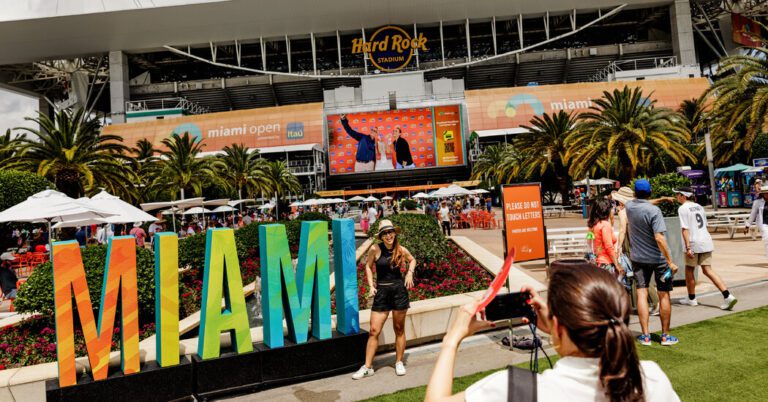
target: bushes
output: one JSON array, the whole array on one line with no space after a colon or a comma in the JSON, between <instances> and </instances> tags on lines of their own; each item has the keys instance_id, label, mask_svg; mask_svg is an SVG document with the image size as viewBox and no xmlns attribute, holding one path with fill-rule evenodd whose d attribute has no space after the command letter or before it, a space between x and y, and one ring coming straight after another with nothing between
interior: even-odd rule
<instances>
[{"instance_id":1,"label":"bushes","mask_svg":"<svg viewBox=\"0 0 768 402\"><path fill-rule=\"evenodd\" d=\"M665 197L675 197L674 189L679 187L690 186L690 180L683 176L677 173L668 173L653 177L648 179L651 185L651 193L650 198L653 199ZM657 205L661 210L664 217L677 216L677 210L680 204L675 201L669 201L667 202L662 202ZM630 188L634 189L634 183L636 180L630 184Z\"/></svg>"},{"instance_id":2,"label":"bushes","mask_svg":"<svg viewBox=\"0 0 768 402\"><path fill-rule=\"evenodd\" d=\"M206 234L202 232L179 240L179 249L178 253L179 259L179 267L182 268L188 267L198 268L202 268L204 264L205 254L205 248Z\"/></svg>"},{"instance_id":3,"label":"bushes","mask_svg":"<svg viewBox=\"0 0 768 402\"><path fill-rule=\"evenodd\" d=\"M0 171L0 205L0 211L3 211L26 200L29 196L49 188L56 189L55 185L46 179L33 173L11 170ZM13 245L8 243L10 236L5 235L10 232L12 227L19 227L19 224L10 224L2 223L0 226L0 249L5 250Z\"/></svg>"},{"instance_id":4,"label":"bushes","mask_svg":"<svg viewBox=\"0 0 768 402\"><path fill-rule=\"evenodd\" d=\"M404 210L416 210L418 205L416 201L411 199L406 199L401 202L400 205Z\"/></svg>"},{"instance_id":5,"label":"bushes","mask_svg":"<svg viewBox=\"0 0 768 402\"><path fill-rule=\"evenodd\" d=\"M399 226L402 231L399 236L400 244L408 249L416 259L418 264L426 264L432 262L436 262L448 255L450 251L448 243L437 222L434 218L426 215L418 214L400 214L385 217L392 221L395 226ZM378 219L369 229L368 236L374 237L378 230Z\"/></svg>"},{"instance_id":6,"label":"bushes","mask_svg":"<svg viewBox=\"0 0 768 402\"><path fill-rule=\"evenodd\" d=\"M323 213L319 212L306 212L299 215L295 220L300 221L324 221L331 222L331 218L327 215Z\"/></svg>"},{"instance_id":7,"label":"bushes","mask_svg":"<svg viewBox=\"0 0 768 402\"><path fill-rule=\"evenodd\" d=\"M50 314L54 314L54 299L52 269L52 262L47 262L38 266L26 282L20 287L17 299L13 302L17 311L30 313L35 312ZM149 250L142 248L137 248L137 276L139 311L141 317L154 317L154 256ZM92 305L94 309L98 309L101 295L107 248L106 246L93 246L82 249L82 257Z\"/></svg>"}]
</instances>

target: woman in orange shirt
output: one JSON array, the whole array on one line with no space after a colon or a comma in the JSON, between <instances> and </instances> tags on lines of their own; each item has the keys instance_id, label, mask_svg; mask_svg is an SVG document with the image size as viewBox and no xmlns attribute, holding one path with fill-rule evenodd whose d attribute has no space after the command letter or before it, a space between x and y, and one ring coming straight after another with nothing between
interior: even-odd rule
<instances>
[{"instance_id":1,"label":"woman in orange shirt","mask_svg":"<svg viewBox=\"0 0 768 402\"><path fill-rule=\"evenodd\" d=\"M609 272L618 278L622 278L625 274L624 270L618 262L618 257L615 251L617 238L614 232L612 223L613 219L613 210L611 202L606 199L598 199L593 202L588 222L588 226L594 235L594 240L592 246L592 251L596 256L596 263L600 268Z\"/></svg>"}]
</instances>

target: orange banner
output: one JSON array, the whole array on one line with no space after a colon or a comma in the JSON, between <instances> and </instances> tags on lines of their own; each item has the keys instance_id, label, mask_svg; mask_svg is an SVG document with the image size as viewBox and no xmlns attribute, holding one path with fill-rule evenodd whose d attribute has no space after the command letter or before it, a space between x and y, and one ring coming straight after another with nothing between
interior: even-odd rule
<instances>
[{"instance_id":1,"label":"orange banner","mask_svg":"<svg viewBox=\"0 0 768 402\"><path fill-rule=\"evenodd\" d=\"M456 106L439 106L434 108L435 144L438 166L443 166L464 165L463 146L460 109Z\"/></svg>"},{"instance_id":2,"label":"orange banner","mask_svg":"<svg viewBox=\"0 0 768 402\"><path fill-rule=\"evenodd\" d=\"M103 133L121 136L125 145L133 147L139 139L146 138L158 148L163 148L161 141L174 133L182 134L186 132L202 141L204 152L217 151L230 144L243 144L250 148L258 148L312 143L323 144L322 117L322 103L306 104L243 110L196 115L142 122L110 125L103 128Z\"/></svg>"},{"instance_id":3,"label":"orange banner","mask_svg":"<svg viewBox=\"0 0 768 402\"><path fill-rule=\"evenodd\" d=\"M657 101L655 106L677 109L683 100L700 97L709 86L707 78L687 78L683 79L626 81L568 84L537 86L515 87L466 91L466 100L469 117L470 131L512 128L528 125L533 117L545 113L552 114L562 110L569 112L582 112L587 110L603 95L603 91L610 91L628 86L632 88L638 86L642 88L644 95Z\"/></svg>"},{"instance_id":4,"label":"orange banner","mask_svg":"<svg viewBox=\"0 0 768 402\"><path fill-rule=\"evenodd\" d=\"M541 199L541 188L540 183L527 183L523 184L502 186L503 215L506 245L506 250L516 249L515 262L521 262L546 258L546 250L545 233Z\"/></svg>"}]
</instances>

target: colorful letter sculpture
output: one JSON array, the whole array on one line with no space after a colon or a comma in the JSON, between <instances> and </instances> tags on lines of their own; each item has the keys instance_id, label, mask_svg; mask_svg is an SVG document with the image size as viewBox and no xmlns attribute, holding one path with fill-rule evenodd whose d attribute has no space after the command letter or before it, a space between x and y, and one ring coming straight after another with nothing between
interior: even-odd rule
<instances>
[{"instance_id":1,"label":"colorful letter sculpture","mask_svg":"<svg viewBox=\"0 0 768 402\"><path fill-rule=\"evenodd\" d=\"M173 232L155 233L154 238L155 264L155 305L156 345L156 359L159 366L166 367L177 365L180 361L179 350L179 285L178 262L178 236Z\"/></svg>"},{"instance_id":2,"label":"colorful letter sculpture","mask_svg":"<svg viewBox=\"0 0 768 402\"><path fill-rule=\"evenodd\" d=\"M209 359L219 357L220 353L220 332L229 330L231 339L237 353L251 352L253 348L246 308L239 262L235 242L233 229L208 229L206 236L206 244L201 315L198 344L198 355L203 359ZM225 309L221 308L222 292L225 300Z\"/></svg>"},{"instance_id":3,"label":"colorful letter sculpture","mask_svg":"<svg viewBox=\"0 0 768 402\"><path fill-rule=\"evenodd\" d=\"M283 347L282 319L284 315L287 322L289 337L294 343L305 343L308 338L310 311L312 316L312 335L317 339L327 339L331 337L328 226L325 221L306 221L301 223L301 233L298 264L294 273L285 228L281 225L266 225L259 227L260 250L262 266L261 271L264 342L270 348Z\"/></svg>"},{"instance_id":4,"label":"colorful letter sculpture","mask_svg":"<svg viewBox=\"0 0 768 402\"><path fill-rule=\"evenodd\" d=\"M139 373L138 303L137 298L136 256L135 240L132 235L110 238L102 289L98 323L94 322L93 310L79 245L74 241L57 242L53 244L53 274L55 298L55 314L59 379L59 385L63 387L75 385L77 380L75 361L72 297L74 293L79 318L82 325L88 356L94 380L102 380L107 377L110 350L119 293L121 301L120 309L121 363L123 374Z\"/></svg>"},{"instance_id":5,"label":"colorful letter sculpture","mask_svg":"<svg viewBox=\"0 0 768 402\"><path fill-rule=\"evenodd\" d=\"M359 316L358 293L356 258L356 248L354 230L354 221L350 219L334 219L332 223L333 236L335 289L337 321L337 332L347 335L359 333Z\"/></svg>"}]
</instances>

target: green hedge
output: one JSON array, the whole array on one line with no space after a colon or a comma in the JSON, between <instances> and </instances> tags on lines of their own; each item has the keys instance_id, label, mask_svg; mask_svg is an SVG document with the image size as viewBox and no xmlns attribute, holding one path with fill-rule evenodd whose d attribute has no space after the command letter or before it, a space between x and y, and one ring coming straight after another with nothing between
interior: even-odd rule
<instances>
[{"instance_id":1,"label":"green hedge","mask_svg":"<svg viewBox=\"0 0 768 402\"><path fill-rule=\"evenodd\" d=\"M13 170L2 170L0 173L0 211L3 211L26 200L30 196L46 189L56 189L55 185L46 179L33 173ZM0 248L4 250L12 246L10 237L5 235L10 232L12 227L19 227L24 225L17 223L0 223Z\"/></svg>"},{"instance_id":2,"label":"green hedge","mask_svg":"<svg viewBox=\"0 0 768 402\"><path fill-rule=\"evenodd\" d=\"M295 220L300 221L324 221L331 222L331 218L324 213L318 212L306 212L297 216Z\"/></svg>"},{"instance_id":3,"label":"green hedge","mask_svg":"<svg viewBox=\"0 0 768 402\"><path fill-rule=\"evenodd\" d=\"M17 298L14 302L14 306L17 311L24 313L38 312L45 314L54 314L54 298L52 270L52 262L47 262L37 267L29 278L19 289ZM137 276L139 311L141 317L154 317L154 255L146 248L137 248ZM82 250L82 257L92 305L95 310L99 308L107 250L107 246L91 246Z\"/></svg>"},{"instance_id":4,"label":"green hedge","mask_svg":"<svg viewBox=\"0 0 768 402\"><path fill-rule=\"evenodd\" d=\"M664 197L675 197L674 189L679 187L690 186L690 180L682 175L677 173L666 173L651 178L647 178L651 185L651 193L650 198L653 199ZM662 202L657 205L661 210L664 217L668 217L677 216L677 210L680 204L675 201L671 201L667 202ZM630 185L633 190L636 179L634 180Z\"/></svg>"},{"instance_id":5,"label":"green hedge","mask_svg":"<svg viewBox=\"0 0 768 402\"><path fill-rule=\"evenodd\" d=\"M447 256L450 251L447 240L443 234L437 220L433 217L421 214L399 214L386 217L385 219L391 220L395 226L401 227L401 233L399 236L400 244L408 249L416 259L418 264L436 262ZM368 235L372 237L378 232L378 219L369 230Z\"/></svg>"},{"instance_id":6,"label":"green hedge","mask_svg":"<svg viewBox=\"0 0 768 402\"><path fill-rule=\"evenodd\" d=\"M411 199L406 199L401 202L400 205L404 210L416 210L418 205L416 201Z\"/></svg>"}]
</instances>

